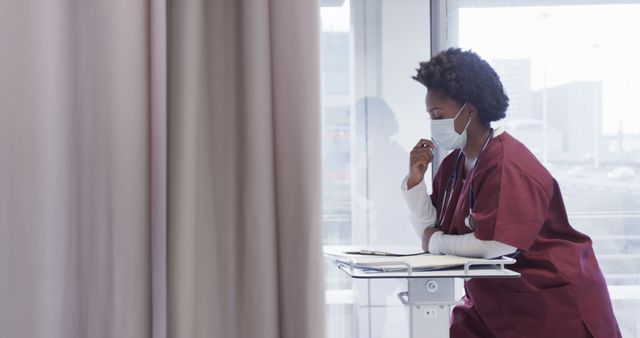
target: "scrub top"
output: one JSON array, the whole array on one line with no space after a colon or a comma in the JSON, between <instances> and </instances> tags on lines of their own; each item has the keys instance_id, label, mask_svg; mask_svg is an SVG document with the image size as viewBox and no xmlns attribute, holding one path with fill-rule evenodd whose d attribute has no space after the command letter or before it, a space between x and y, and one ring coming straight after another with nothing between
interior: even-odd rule
<instances>
[{"instance_id":1,"label":"scrub top","mask_svg":"<svg viewBox=\"0 0 640 338\"><path fill-rule=\"evenodd\" d=\"M465 180L457 179L448 209L443 211L443 198L446 184L455 166L460 150L456 150L444 159L434 178L431 200L439 215L445 211L443 231L448 234L466 234L473 231L477 239L498 241L518 248L517 262L509 268L522 274L520 279L471 279L465 283L466 296L463 304L454 309L451 322L451 337L501 337L593 337L612 338L621 336L612 308L606 284L593 251L591 239L572 228L569 222L558 183L529 150L508 133L503 132L490 141L480 155L476 167ZM468 195L470 188L474 194L473 208L470 212ZM465 218L470 214L472 220L470 226L465 225ZM462 177L462 164L458 176Z\"/></svg>"}]
</instances>

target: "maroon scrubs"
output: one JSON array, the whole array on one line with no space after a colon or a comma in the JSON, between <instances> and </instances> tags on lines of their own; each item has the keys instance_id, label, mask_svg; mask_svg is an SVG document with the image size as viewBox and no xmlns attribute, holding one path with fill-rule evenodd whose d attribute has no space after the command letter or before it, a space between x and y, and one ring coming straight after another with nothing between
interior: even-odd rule
<instances>
[{"instance_id":1,"label":"maroon scrubs","mask_svg":"<svg viewBox=\"0 0 640 338\"><path fill-rule=\"evenodd\" d=\"M502 133L491 140L481 154L471 180L459 179L454 188L449 208L445 212L443 232L450 234L465 234L473 232L479 240L493 240L508 244L518 249L517 262L509 268L521 273L521 279L471 279L465 283L466 295L464 304L454 308L450 329L452 338L473 337L514 337L575 338L584 337L611 338L621 336L612 308L606 284L595 257L590 238L570 227L558 183L525 146L507 133ZM456 150L444 159L434 179L432 202L437 208L439 217L442 211L444 190L453 170L460 151ZM465 219L470 213L467 196L469 189L473 189L474 199L471 215L473 229L465 225ZM462 176L462 164L458 178Z\"/></svg>"}]
</instances>

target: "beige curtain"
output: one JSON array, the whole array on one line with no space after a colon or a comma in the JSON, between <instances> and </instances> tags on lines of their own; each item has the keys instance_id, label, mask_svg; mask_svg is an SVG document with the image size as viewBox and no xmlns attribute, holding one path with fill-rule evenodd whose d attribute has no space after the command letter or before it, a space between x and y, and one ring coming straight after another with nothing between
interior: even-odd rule
<instances>
[{"instance_id":1,"label":"beige curtain","mask_svg":"<svg viewBox=\"0 0 640 338\"><path fill-rule=\"evenodd\" d=\"M111 1L7 1L0 1L0 251L0 338L151 337L322 337L324 328L320 250L320 142L317 3L297 0L247 1L222 0L200 1L115 0Z\"/></svg>"},{"instance_id":2,"label":"beige curtain","mask_svg":"<svg viewBox=\"0 0 640 338\"><path fill-rule=\"evenodd\" d=\"M169 163L169 337L219 337L322 337L324 328L320 247L320 151L318 3L296 0L261 0L181 1L169 1Z\"/></svg>"},{"instance_id":3,"label":"beige curtain","mask_svg":"<svg viewBox=\"0 0 640 338\"><path fill-rule=\"evenodd\" d=\"M150 107L148 1L121 0L117 1L0 1L0 178L0 337L23 338L149 337L151 333L150 252L150 127L152 117Z\"/></svg>"}]
</instances>

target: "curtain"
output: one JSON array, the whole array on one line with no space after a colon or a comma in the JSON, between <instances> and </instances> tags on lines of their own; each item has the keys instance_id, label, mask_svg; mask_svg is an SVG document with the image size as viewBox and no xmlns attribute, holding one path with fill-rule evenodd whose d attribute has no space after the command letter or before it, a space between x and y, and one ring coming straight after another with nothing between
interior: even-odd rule
<instances>
[{"instance_id":1,"label":"curtain","mask_svg":"<svg viewBox=\"0 0 640 338\"><path fill-rule=\"evenodd\" d=\"M94 2L68 0L49 2L7 0L0 2L0 149L0 337L157 337L320 337L324 328L320 250L320 145L318 41L318 4L296 0L252 1L189 1L121 0Z\"/></svg>"},{"instance_id":2,"label":"curtain","mask_svg":"<svg viewBox=\"0 0 640 338\"><path fill-rule=\"evenodd\" d=\"M149 39L147 1L127 1L98 2L2 1L0 7L0 177L0 337L146 337L150 336L150 186L149 146L151 120L149 102L150 89L148 43Z\"/></svg>"},{"instance_id":3,"label":"curtain","mask_svg":"<svg viewBox=\"0 0 640 338\"><path fill-rule=\"evenodd\" d=\"M318 3L304 1L227 0L223 1L169 1L169 8L169 194L169 299L170 337L321 337L324 325L320 249L320 135Z\"/></svg>"}]
</instances>

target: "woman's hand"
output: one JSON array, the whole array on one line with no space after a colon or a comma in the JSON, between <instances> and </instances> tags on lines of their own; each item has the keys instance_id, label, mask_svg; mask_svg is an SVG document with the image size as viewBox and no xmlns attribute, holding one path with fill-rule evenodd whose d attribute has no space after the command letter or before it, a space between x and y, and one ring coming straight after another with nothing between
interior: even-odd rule
<instances>
[{"instance_id":1,"label":"woman's hand","mask_svg":"<svg viewBox=\"0 0 640 338\"><path fill-rule=\"evenodd\" d=\"M407 181L407 188L408 190L412 188L423 180L426 171L434 156L433 149L435 148L435 144L429 140L421 139L412 150L410 153L410 170L409 177Z\"/></svg>"},{"instance_id":2,"label":"woman's hand","mask_svg":"<svg viewBox=\"0 0 640 338\"><path fill-rule=\"evenodd\" d=\"M438 228L432 227L430 227L425 229L422 236L422 248L425 252L429 252L429 242L433 234L441 230Z\"/></svg>"}]
</instances>

